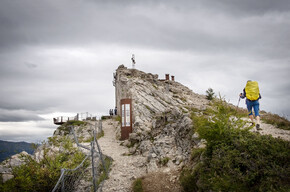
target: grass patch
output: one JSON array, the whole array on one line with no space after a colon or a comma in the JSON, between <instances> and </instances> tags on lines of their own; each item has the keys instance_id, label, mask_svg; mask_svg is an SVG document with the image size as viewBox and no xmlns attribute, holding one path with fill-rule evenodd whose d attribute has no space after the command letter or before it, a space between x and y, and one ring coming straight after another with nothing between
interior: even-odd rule
<instances>
[{"instance_id":1,"label":"grass patch","mask_svg":"<svg viewBox=\"0 0 290 192\"><path fill-rule=\"evenodd\" d=\"M157 91L158 89L157 85L156 85L152 83L152 85Z\"/></svg>"},{"instance_id":2,"label":"grass patch","mask_svg":"<svg viewBox=\"0 0 290 192\"><path fill-rule=\"evenodd\" d=\"M139 178L134 181L132 186L133 192L143 192L142 181L142 180L143 179Z\"/></svg>"},{"instance_id":3,"label":"grass patch","mask_svg":"<svg viewBox=\"0 0 290 192\"><path fill-rule=\"evenodd\" d=\"M98 168L99 169L99 173L101 173L101 175L100 175L98 180L97 181L97 182L98 187L104 180L108 179L108 174L106 173L102 164L100 164ZM109 172L111 164L112 164L112 160L108 157L105 157L104 161L106 170L108 171L106 172Z\"/></svg>"},{"instance_id":4,"label":"grass patch","mask_svg":"<svg viewBox=\"0 0 290 192\"><path fill-rule=\"evenodd\" d=\"M280 116L276 114L267 113L263 114L262 112L262 117L261 119L266 123L274 125L278 128L286 130L290 130L290 121L283 117L280 117Z\"/></svg>"},{"instance_id":5,"label":"grass patch","mask_svg":"<svg viewBox=\"0 0 290 192\"><path fill-rule=\"evenodd\" d=\"M164 166L167 165L168 161L169 163L170 158L169 157L165 157L161 159L160 159L159 163Z\"/></svg>"},{"instance_id":6,"label":"grass patch","mask_svg":"<svg viewBox=\"0 0 290 192\"><path fill-rule=\"evenodd\" d=\"M102 130L101 132L96 135L96 139L99 139L104 136L104 131ZM93 141L93 138L92 139Z\"/></svg>"},{"instance_id":7,"label":"grass patch","mask_svg":"<svg viewBox=\"0 0 290 192\"><path fill-rule=\"evenodd\" d=\"M86 139L85 140L83 136L81 137L79 137L79 142L90 142L94 140L94 137L92 136Z\"/></svg>"},{"instance_id":8,"label":"grass patch","mask_svg":"<svg viewBox=\"0 0 290 192\"><path fill-rule=\"evenodd\" d=\"M115 117L115 120L119 122L120 124L121 122L121 115L120 117L119 115Z\"/></svg>"},{"instance_id":9,"label":"grass patch","mask_svg":"<svg viewBox=\"0 0 290 192\"><path fill-rule=\"evenodd\" d=\"M83 121L73 120L71 120L65 123L67 125L72 125L77 126L86 125L87 123Z\"/></svg>"}]
</instances>

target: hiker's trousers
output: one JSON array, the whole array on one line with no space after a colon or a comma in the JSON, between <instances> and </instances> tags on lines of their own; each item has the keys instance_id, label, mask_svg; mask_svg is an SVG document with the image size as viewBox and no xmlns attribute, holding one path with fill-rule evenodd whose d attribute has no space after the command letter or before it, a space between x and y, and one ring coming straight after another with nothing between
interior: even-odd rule
<instances>
[{"instance_id":1,"label":"hiker's trousers","mask_svg":"<svg viewBox=\"0 0 290 192\"><path fill-rule=\"evenodd\" d=\"M252 109L254 109L255 116L260 116L259 113L259 100L253 101L251 101L247 99L246 102L247 107L249 114L249 115L253 115Z\"/></svg>"}]
</instances>

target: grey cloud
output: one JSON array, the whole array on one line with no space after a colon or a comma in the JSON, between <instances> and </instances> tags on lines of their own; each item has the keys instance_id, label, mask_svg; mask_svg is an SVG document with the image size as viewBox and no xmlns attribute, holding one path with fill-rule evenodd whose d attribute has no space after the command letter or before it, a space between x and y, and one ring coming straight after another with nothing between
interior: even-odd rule
<instances>
[{"instance_id":1,"label":"grey cloud","mask_svg":"<svg viewBox=\"0 0 290 192\"><path fill-rule=\"evenodd\" d=\"M118 65L114 66L106 67L99 63L85 62L81 59L66 58L67 56L66 50L62 50L65 54L60 57L65 60L64 63L59 64L57 58L49 59L46 54L36 57L34 49L25 51L25 57L20 52L18 57L14 57L11 54L3 58L4 63L13 63L10 65L0 63L1 70L0 83L1 88L0 91L0 108L11 110L20 110L20 109L42 113L54 111L71 112L76 112L88 111L92 113L104 110L107 111L105 104L113 103L113 101L108 101L108 95L103 96L100 92L112 95L113 100L112 74L114 70ZM42 52L47 50L47 48L40 47L38 51ZM26 62L27 58L32 59L32 62ZM84 104L90 101L92 105ZM105 72L100 72L100 69L107 71ZM55 55L53 57L59 57Z\"/></svg>"},{"instance_id":2,"label":"grey cloud","mask_svg":"<svg viewBox=\"0 0 290 192\"><path fill-rule=\"evenodd\" d=\"M33 68L37 68L37 65L35 64L26 62L25 64L28 68L33 69Z\"/></svg>"},{"instance_id":3,"label":"grey cloud","mask_svg":"<svg viewBox=\"0 0 290 192\"><path fill-rule=\"evenodd\" d=\"M3 12L8 28L7 33L2 40L7 41L1 44L9 46L14 42L16 46L27 44L33 45L52 44L85 45L99 42L125 44L133 46L140 46L159 49L192 50L206 52L220 52L227 51L232 54L245 54L258 53L265 57L270 54L284 57L288 56L285 50L289 49L289 45L283 41L289 33L289 15L277 11L289 11L286 1L254 1L226 1L191 1L162 3L162 1L150 1L146 3L134 3L126 1L119 4L114 1L94 1L48 1L37 4L33 1L27 1L23 3L7 1L3 4L15 10L16 16L7 11L3 5ZM263 14L249 16L247 10L258 11L263 9ZM236 9L247 14L237 18L233 17L233 12L237 12ZM278 23L284 21L284 26ZM275 23L278 18L279 22Z\"/></svg>"},{"instance_id":4,"label":"grey cloud","mask_svg":"<svg viewBox=\"0 0 290 192\"><path fill-rule=\"evenodd\" d=\"M10 110L0 109L0 122L19 122L32 121L36 121L45 120L34 113L34 112L22 110Z\"/></svg>"}]
</instances>

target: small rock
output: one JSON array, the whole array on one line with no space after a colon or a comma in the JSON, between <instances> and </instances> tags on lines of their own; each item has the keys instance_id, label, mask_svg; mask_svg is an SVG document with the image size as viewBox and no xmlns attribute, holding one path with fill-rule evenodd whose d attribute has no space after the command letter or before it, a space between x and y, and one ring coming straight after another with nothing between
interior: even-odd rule
<instances>
[{"instance_id":1,"label":"small rock","mask_svg":"<svg viewBox=\"0 0 290 192\"><path fill-rule=\"evenodd\" d=\"M3 174L2 173L2 177L3 183L4 183L9 180L15 177L14 176L14 175L7 173Z\"/></svg>"},{"instance_id":2,"label":"small rock","mask_svg":"<svg viewBox=\"0 0 290 192\"><path fill-rule=\"evenodd\" d=\"M131 144L132 143L128 140L125 140L123 144L123 146L125 146L129 147Z\"/></svg>"},{"instance_id":3,"label":"small rock","mask_svg":"<svg viewBox=\"0 0 290 192\"><path fill-rule=\"evenodd\" d=\"M194 133L192 136L192 140L193 140L195 144L197 144L201 141L200 140L198 133Z\"/></svg>"},{"instance_id":4,"label":"small rock","mask_svg":"<svg viewBox=\"0 0 290 192\"><path fill-rule=\"evenodd\" d=\"M134 154L136 151L136 147L133 147L129 148L129 153Z\"/></svg>"},{"instance_id":5,"label":"small rock","mask_svg":"<svg viewBox=\"0 0 290 192\"><path fill-rule=\"evenodd\" d=\"M129 179L133 181L134 180L136 180L136 178L137 177L133 176Z\"/></svg>"}]
</instances>

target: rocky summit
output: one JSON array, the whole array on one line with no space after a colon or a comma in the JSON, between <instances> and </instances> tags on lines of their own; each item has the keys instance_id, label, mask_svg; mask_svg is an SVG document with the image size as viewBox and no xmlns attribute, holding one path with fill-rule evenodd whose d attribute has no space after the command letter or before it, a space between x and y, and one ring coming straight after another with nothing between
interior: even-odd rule
<instances>
[{"instance_id":1,"label":"rocky summit","mask_svg":"<svg viewBox=\"0 0 290 192\"><path fill-rule=\"evenodd\" d=\"M194 145L200 145L200 141L196 137L192 137L193 133L189 134L192 130L192 122L189 112L191 108L195 108L199 110L205 110L208 106L209 102L206 97L195 93L185 86L173 80L158 79L158 75L147 73L134 69L128 69L122 65L118 67L115 76L116 98L116 106L120 106L120 101L123 97L132 99L132 114L133 120L132 131L126 144L131 147L129 151L133 154L138 154L147 158L149 162L155 164L165 158L169 158L174 164L178 165L182 162L188 160L191 149ZM119 108L118 114L121 113Z\"/></svg>"}]
</instances>

